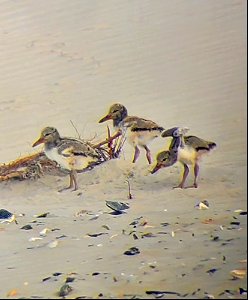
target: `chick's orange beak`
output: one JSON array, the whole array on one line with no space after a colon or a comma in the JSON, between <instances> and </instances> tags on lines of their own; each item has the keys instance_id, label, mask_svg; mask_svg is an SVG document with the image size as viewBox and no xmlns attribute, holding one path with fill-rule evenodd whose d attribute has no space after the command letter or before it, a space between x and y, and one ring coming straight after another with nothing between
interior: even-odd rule
<instances>
[{"instance_id":1,"label":"chick's orange beak","mask_svg":"<svg viewBox=\"0 0 248 300\"><path fill-rule=\"evenodd\" d=\"M40 144L44 143L44 139L45 141L44 137L40 137L37 141L33 143L32 147L34 147Z\"/></svg>"}]
</instances>

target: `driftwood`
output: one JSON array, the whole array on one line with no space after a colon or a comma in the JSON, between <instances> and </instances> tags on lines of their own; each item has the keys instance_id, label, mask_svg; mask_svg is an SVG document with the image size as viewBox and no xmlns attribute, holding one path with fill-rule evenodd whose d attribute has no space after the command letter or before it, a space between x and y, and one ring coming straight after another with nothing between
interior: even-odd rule
<instances>
[{"instance_id":1,"label":"driftwood","mask_svg":"<svg viewBox=\"0 0 248 300\"><path fill-rule=\"evenodd\" d=\"M55 162L48 159L43 151L41 151L36 153L24 156L13 161L5 164L0 164L0 181L16 180L37 179L44 175L48 174L53 175L58 175L67 174L67 171L60 168L60 166ZM92 169L94 166L109 160L119 157L123 147L125 140L124 136L118 132L112 136L111 135L109 127L107 129L107 138L103 141L97 144L90 144L101 154L102 160L95 164L90 165L85 171Z\"/></svg>"}]
</instances>

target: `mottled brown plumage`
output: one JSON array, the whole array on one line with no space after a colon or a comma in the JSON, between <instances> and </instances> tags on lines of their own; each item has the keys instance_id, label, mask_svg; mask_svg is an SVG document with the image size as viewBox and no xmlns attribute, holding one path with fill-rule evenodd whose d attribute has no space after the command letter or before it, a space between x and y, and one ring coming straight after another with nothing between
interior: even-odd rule
<instances>
[{"instance_id":1,"label":"mottled brown plumage","mask_svg":"<svg viewBox=\"0 0 248 300\"><path fill-rule=\"evenodd\" d=\"M146 156L149 163L151 163L151 153L147 145L155 138L159 136L164 129L153 121L142 118L135 116L129 116L126 108L122 104L116 103L111 106L107 115L98 122L101 123L111 119L113 122L113 126L116 130L120 131L123 135L127 133L128 142L134 147L135 151L133 161L134 164L137 160L140 152L138 145L142 147L146 150Z\"/></svg>"},{"instance_id":2,"label":"mottled brown plumage","mask_svg":"<svg viewBox=\"0 0 248 300\"><path fill-rule=\"evenodd\" d=\"M96 164L103 159L99 153L89 143L78 140L73 138L61 137L60 136L56 128L52 127L45 127L41 132L40 138L33 144L33 147L43 143L45 144L45 149L44 151L46 155L50 160L55 161L63 168L70 172L70 184L68 188L72 188L74 184L74 190L78 189L76 178L77 171L81 171L88 168L94 164Z\"/></svg>"},{"instance_id":3,"label":"mottled brown plumage","mask_svg":"<svg viewBox=\"0 0 248 300\"><path fill-rule=\"evenodd\" d=\"M188 165L194 165L194 183L192 187L198 188L197 179L199 171L199 161L202 155L209 152L216 147L216 143L199 138L195 136L187 136L183 135L189 130L185 128L181 128L175 127L162 132L162 137L172 137L171 143L169 147L169 150L160 152L157 156L157 161L156 165L151 172L152 174L164 167L168 167L172 165L178 161L182 163L184 167L184 172L182 180L177 187L184 188L185 181L188 175L189 171Z\"/></svg>"}]
</instances>

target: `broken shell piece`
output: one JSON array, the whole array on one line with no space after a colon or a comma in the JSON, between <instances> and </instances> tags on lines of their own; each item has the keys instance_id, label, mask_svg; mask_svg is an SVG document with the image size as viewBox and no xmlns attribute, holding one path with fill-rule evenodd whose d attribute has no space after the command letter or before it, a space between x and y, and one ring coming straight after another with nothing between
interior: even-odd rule
<instances>
[{"instance_id":1,"label":"broken shell piece","mask_svg":"<svg viewBox=\"0 0 248 300\"><path fill-rule=\"evenodd\" d=\"M114 201L106 201L106 205L113 210L117 212L122 213L123 210L129 209L129 205L126 204L126 203Z\"/></svg>"},{"instance_id":2,"label":"broken shell piece","mask_svg":"<svg viewBox=\"0 0 248 300\"><path fill-rule=\"evenodd\" d=\"M131 248L125 251L124 254L127 255L136 255L140 253L139 249L136 247L131 247Z\"/></svg>"},{"instance_id":3,"label":"broken shell piece","mask_svg":"<svg viewBox=\"0 0 248 300\"><path fill-rule=\"evenodd\" d=\"M4 209L0 209L0 223L10 223L14 221L16 222L15 217L16 216L12 213Z\"/></svg>"},{"instance_id":4,"label":"broken shell piece","mask_svg":"<svg viewBox=\"0 0 248 300\"><path fill-rule=\"evenodd\" d=\"M202 209L209 209L209 204L207 200L203 200L205 201L200 202L195 205L195 208Z\"/></svg>"},{"instance_id":5,"label":"broken shell piece","mask_svg":"<svg viewBox=\"0 0 248 300\"><path fill-rule=\"evenodd\" d=\"M45 212L47 213L43 213L38 215L34 215L34 217L39 218L44 218L48 216L49 212Z\"/></svg>"},{"instance_id":6,"label":"broken shell piece","mask_svg":"<svg viewBox=\"0 0 248 300\"><path fill-rule=\"evenodd\" d=\"M233 270L230 272L233 277L239 279L243 279L246 275L246 270L244 269L235 269L237 270Z\"/></svg>"},{"instance_id":7,"label":"broken shell piece","mask_svg":"<svg viewBox=\"0 0 248 300\"><path fill-rule=\"evenodd\" d=\"M60 289L59 293L57 294L61 297L64 297L68 295L72 290L72 288L69 284L65 283Z\"/></svg>"},{"instance_id":8,"label":"broken shell piece","mask_svg":"<svg viewBox=\"0 0 248 300\"><path fill-rule=\"evenodd\" d=\"M58 246L58 241L56 240L52 241L47 245L49 248L54 248Z\"/></svg>"},{"instance_id":9,"label":"broken shell piece","mask_svg":"<svg viewBox=\"0 0 248 300\"><path fill-rule=\"evenodd\" d=\"M41 240L44 238L38 237L32 237L27 241L33 242L34 241Z\"/></svg>"},{"instance_id":10,"label":"broken shell piece","mask_svg":"<svg viewBox=\"0 0 248 300\"><path fill-rule=\"evenodd\" d=\"M41 232L40 230L40 234L39 232L40 236L46 236L47 233L51 231L52 230L48 228L44 228Z\"/></svg>"}]
</instances>

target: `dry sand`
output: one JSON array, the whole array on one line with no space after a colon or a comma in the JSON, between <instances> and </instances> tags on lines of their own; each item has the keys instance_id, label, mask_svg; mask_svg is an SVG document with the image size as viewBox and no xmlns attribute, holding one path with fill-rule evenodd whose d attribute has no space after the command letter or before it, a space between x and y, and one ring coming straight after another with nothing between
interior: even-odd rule
<instances>
[{"instance_id":1,"label":"dry sand","mask_svg":"<svg viewBox=\"0 0 248 300\"><path fill-rule=\"evenodd\" d=\"M37 181L1 182L0 206L22 217L17 217L18 224L0 224L0 298L58 298L57 293L67 277L74 276L75 280L70 284L73 289L67 298L85 297L100 298L184 298L246 298L238 292L240 287L246 289L246 278L234 280L229 272L235 269L246 269L246 249L246 216L234 211L240 209L246 212L246 152L246 1L213 0L201 1L110 1L91 0L17 1L1 1L0 18L0 93L1 164L34 151L31 146L44 126L56 126L63 136L77 136L71 119L83 138L100 140L106 136L106 124L98 124L98 120L106 113L109 105L117 101L123 103L131 114L154 120L166 128L179 125L189 126L190 133L217 143L218 148L201 162L199 189L173 190L172 186L180 181L181 165L176 165L150 176L144 152L135 166L131 164L132 148L126 144L122 157L100 166L89 173L79 175L80 191L60 193L56 191L67 183L68 177L45 176ZM105 204L106 200L128 202L130 207L125 214L114 216ZM159 150L168 147L165 139L159 138L151 144L153 159ZM209 210L199 210L194 207L196 203L207 199L210 205ZM28 241L33 237L37 237L43 228L58 229L48 232L42 240ZM146 295L150 290L178 292L179 294ZM131 256L122 254L131 247L138 247L141 253ZM133 199L129 200L126 179L131 173L130 182ZM47 218L37 219L34 215L49 212ZM142 216L136 228L129 223ZM33 225L31 230L20 230L26 224ZM74 216L80 210L86 210L82 216ZM96 237L88 237L88 234L105 233ZM152 237L141 237L145 233L153 233ZM56 272L63 273L58 276L52 276ZM48 244L56 240L58 244ZM240 222L239 226L230 223Z\"/></svg>"}]
</instances>

